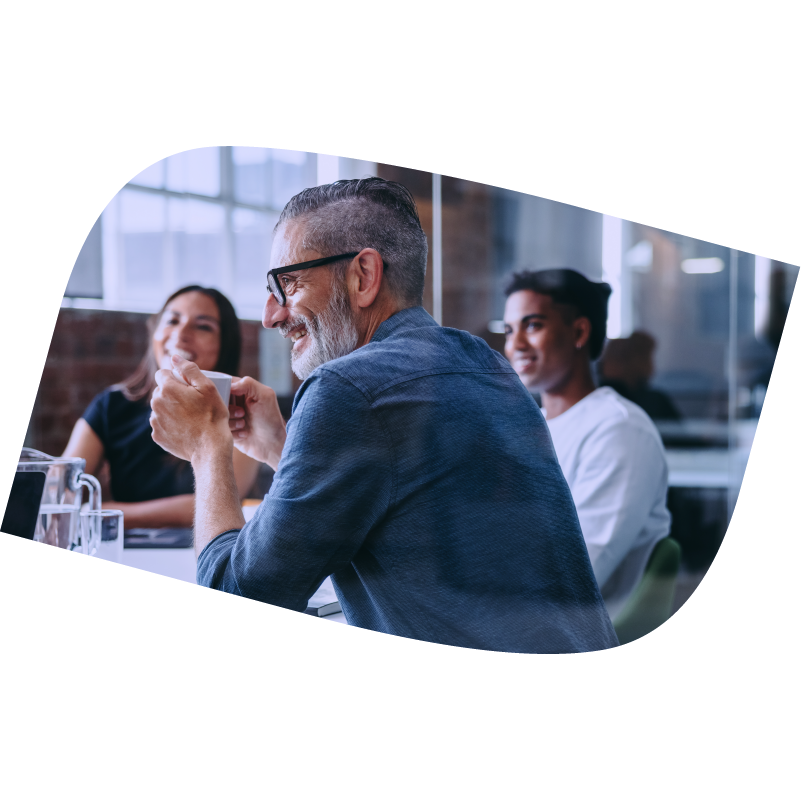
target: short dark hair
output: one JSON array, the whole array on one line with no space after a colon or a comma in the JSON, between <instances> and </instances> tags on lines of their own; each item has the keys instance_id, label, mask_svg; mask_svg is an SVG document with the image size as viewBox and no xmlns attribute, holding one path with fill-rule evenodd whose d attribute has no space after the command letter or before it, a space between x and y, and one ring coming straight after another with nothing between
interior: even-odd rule
<instances>
[{"instance_id":1,"label":"short dark hair","mask_svg":"<svg viewBox=\"0 0 801 801\"><path fill-rule=\"evenodd\" d=\"M384 259L386 267L384 279L393 297L406 306L421 305L428 251L428 245L412 193L401 184L375 177L354 180L340 180L330 184L305 189L290 200L281 213L275 229L292 220L302 220L305 224L303 235L303 247L327 256L356 251L369 247L375 249Z\"/></svg>"},{"instance_id":2,"label":"short dark hair","mask_svg":"<svg viewBox=\"0 0 801 801\"><path fill-rule=\"evenodd\" d=\"M148 340L148 348L135 372L115 387L121 390L128 400L138 401L149 397L156 385L155 374L159 367L156 361L153 349L153 335L168 304L181 295L191 292L198 292L212 299L217 306L220 316L220 350L214 370L232 375L238 375L242 339L240 324L233 306L228 298L218 290L197 285L190 285L178 289L168 297L159 311L149 317L147 322Z\"/></svg>"},{"instance_id":3,"label":"short dark hair","mask_svg":"<svg viewBox=\"0 0 801 801\"><path fill-rule=\"evenodd\" d=\"M604 282L593 282L577 271L566 268L533 271L528 270L513 274L505 289L506 298L518 291L528 290L551 297L554 303L573 307L579 316L589 319L591 326L589 342L589 355L592 360L600 358L606 337L606 331L608 300L612 290L611 286Z\"/></svg>"}]
</instances>

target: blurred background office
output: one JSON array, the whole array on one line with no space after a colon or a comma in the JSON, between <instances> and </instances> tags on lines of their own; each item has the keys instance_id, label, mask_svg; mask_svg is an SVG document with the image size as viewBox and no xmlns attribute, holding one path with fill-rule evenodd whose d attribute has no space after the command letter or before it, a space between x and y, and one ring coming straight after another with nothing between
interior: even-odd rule
<instances>
[{"instance_id":1,"label":"blurred background office","mask_svg":"<svg viewBox=\"0 0 801 801\"><path fill-rule=\"evenodd\" d=\"M686 600L710 564L721 543L737 497L799 267L553 201L459 179L376 163L294 151L245 147L214 147L179 153L147 168L118 192L89 233L69 280L24 444L51 454L61 454L76 420L96 393L131 373L147 345L145 320L177 287L196 283L218 288L231 299L243 324L243 371L276 389L287 417L298 383L290 371L288 342L260 326L272 229L286 200L305 187L338 179L376 175L404 183L415 195L431 248L424 304L440 323L473 332L502 353L503 286L511 271L566 266L611 284L607 350L598 364L598 379L643 407L653 417L667 448L673 535L683 546L683 564L676 605ZM257 485L256 494L266 490L271 478L267 470Z\"/></svg>"}]
</instances>

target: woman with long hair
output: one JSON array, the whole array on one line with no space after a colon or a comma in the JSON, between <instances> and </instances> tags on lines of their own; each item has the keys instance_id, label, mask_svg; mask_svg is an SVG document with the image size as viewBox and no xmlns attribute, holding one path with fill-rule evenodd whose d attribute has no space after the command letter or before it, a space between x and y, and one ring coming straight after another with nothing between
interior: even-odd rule
<instances>
[{"instance_id":1,"label":"woman with long hair","mask_svg":"<svg viewBox=\"0 0 801 801\"><path fill-rule=\"evenodd\" d=\"M150 399L155 385L155 374L158 369L171 369L171 356L177 354L196 363L201 370L210 370L237 375L241 348L241 335L238 318L229 300L217 290L193 285L178 290L169 297L161 310L148 320L149 347L137 370L124 381L108 388L96 396L75 426L63 455L86 459L86 472L95 474L105 458L109 464L111 476L111 499L104 500L103 507L123 510L126 528L192 527L194 512L194 479L191 465L165 452L151 440ZM259 464L234 448L234 470L240 497L244 498L256 478Z\"/></svg>"}]
</instances>

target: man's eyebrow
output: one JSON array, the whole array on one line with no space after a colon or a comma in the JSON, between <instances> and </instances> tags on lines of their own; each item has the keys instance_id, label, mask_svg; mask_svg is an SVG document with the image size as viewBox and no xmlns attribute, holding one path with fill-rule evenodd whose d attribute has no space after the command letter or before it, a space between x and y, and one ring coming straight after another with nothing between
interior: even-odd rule
<instances>
[{"instance_id":1,"label":"man's eyebrow","mask_svg":"<svg viewBox=\"0 0 801 801\"><path fill-rule=\"evenodd\" d=\"M533 313L528 315L527 315L520 320L521 324L535 319L540 320L546 320L548 316L543 314L537 313Z\"/></svg>"}]
</instances>

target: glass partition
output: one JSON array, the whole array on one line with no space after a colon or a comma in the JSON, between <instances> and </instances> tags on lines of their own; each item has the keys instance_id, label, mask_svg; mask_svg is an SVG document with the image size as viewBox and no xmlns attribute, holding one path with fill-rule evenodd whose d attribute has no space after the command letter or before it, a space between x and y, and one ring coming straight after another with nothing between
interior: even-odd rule
<instances>
[{"instance_id":1,"label":"glass partition","mask_svg":"<svg viewBox=\"0 0 801 801\"><path fill-rule=\"evenodd\" d=\"M614 289L609 303L608 344L597 366L597 379L644 408L656 424L665 445L669 468L669 507L673 517L672 536L682 544L687 596L703 575L720 546L737 499L796 277L798 268L711 243L551 201L501 189L491 189L488 206L492 214L493 247L491 252L492 318L487 324L487 338L500 351L505 282L514 270L570 266L593 280L606 280ZM445 260L446 283L455 284L462 265ZM444 232L445 239L460 236L457 226Z\"/></svg>"}]
</instances>

